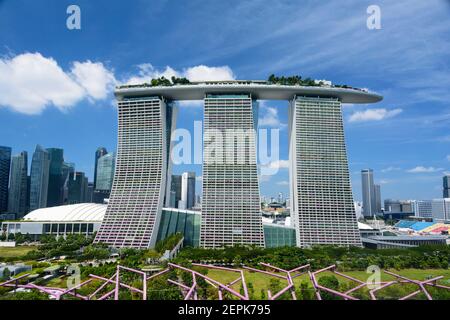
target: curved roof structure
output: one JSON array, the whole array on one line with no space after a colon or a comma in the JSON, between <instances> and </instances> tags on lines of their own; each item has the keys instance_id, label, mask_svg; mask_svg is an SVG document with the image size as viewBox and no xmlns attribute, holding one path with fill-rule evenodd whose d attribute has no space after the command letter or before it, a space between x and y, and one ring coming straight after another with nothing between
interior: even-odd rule
<instances>
[{"instance_id":1,"label":"curved roof structure","mask_svg":"<svg viewBox=\"0 0 450 320\"><path fill-rule=\"evenodd\" d=\"M133 85L116 87L115 96L120 100L124 97L161 96L171 100L203 100L206 94L230 94L249 93L253 98L261 100L291 100L296 96L309 96L332 97L337 98L344 103L374 103L382 100L383 96L374 93L359 89L349 88L343 88L328 86L308 86L267 84L262 81L243 81L208 82L192 84L167 86Z\"/></svg>"},{"instance_id":2,"label":"curved roof structure","mask_svg":"<svg viewBox=\"0 0 450 320\"><path fill-rule=\"evenodd\" d=\"M76 204L60 206L45 208L41 208L33 211L27 214L23 219L26 221L72 221L95 222L99 222L103 220L104 215L106 211L107 205L103 204L87 203L80 204Z\"/></svg>"}]
</instances>

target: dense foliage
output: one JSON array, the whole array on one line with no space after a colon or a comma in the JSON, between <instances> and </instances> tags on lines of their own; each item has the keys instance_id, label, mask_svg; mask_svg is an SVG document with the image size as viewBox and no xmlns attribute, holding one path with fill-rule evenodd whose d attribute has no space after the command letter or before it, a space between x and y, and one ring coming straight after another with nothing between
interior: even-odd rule
<instances>
[{"instance_id":1,"label":"dense foliage","mask_svg":"<svg viewBox=\"0 0 450 320\"><path fill-rule=\"evenodd\" d=\"M180 242L183 237L183 234L179 233L175 233L164 239L156 243L155 250L160 253L164 253L167 250L171 250Z\"/></svg>"}]
</instances>

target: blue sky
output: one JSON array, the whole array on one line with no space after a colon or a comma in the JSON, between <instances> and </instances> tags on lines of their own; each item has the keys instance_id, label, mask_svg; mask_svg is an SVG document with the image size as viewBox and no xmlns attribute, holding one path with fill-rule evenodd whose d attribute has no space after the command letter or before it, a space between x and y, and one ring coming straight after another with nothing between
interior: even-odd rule
<instances>
[{"instance_id":1,"label":"blue sky","mask_svg":"<svg viewBox=\"0 0 450 320\"><path fill-rule=\"evenodd\" d=\"M375 1L271 1L207 1L66 1L58 0L38 1L0 0L0 145L12 146L14 154L26 149L30 154L38 143L46 147L63 147L67 161L76 163L76 170L85 171L92 179L94 151L100 145L113 152L116 147L117 118L112 91L115 84L148 79L153 76L175 74L196 78L210 78L266 79L270 73L289 75L297 74L373 90L383 95L385 100L375 105L345 105L344 110L345 131L355 200L360 200L360 169L369 167L374 169L376 181L382 184L382 198L423 199L441 197L442 174L450 171L450 2L441 0ZM264 128L280 128L280 159L287 160L287 102L266 101L261 105L260 118ZM268 196L287 191L288 171L283 167L279 173L261 182L261 193ZM190 129L194 120L202 120L202 109L198 103L180 105L178 127ZM66 9L71 3L81 7L81 30L68 30L66 26ZM377 4L381 10L381 30L369 30L366 26L367 6ZM194 170L201 176L201 165L179 165L174 168L175 172Z\"/></svg>"}]
</instances>

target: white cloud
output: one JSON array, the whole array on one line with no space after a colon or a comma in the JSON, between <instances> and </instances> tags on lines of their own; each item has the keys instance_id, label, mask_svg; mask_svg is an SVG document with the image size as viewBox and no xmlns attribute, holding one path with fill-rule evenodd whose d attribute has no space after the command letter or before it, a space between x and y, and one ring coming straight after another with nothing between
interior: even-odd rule
<instances>
[{"instance_id":1,"label":"white cloud","mask_svg":"<svg viewBox=\"0 0 450 320\"><path fill-rule=\"evenodd\" d=\"M264 167L271 169L284 169L289 167L289 161L287 160L275 160L277 161L273 161L268 164L263 166Z\"/></svg>"},{"instance_id":2,"label":"white cloud","mask_svg":"<svg viewBox=\"0 0 450 320\"><path fill-rule=\"evenodd\" d=\"M285 127L286 125L282 123L281 122L279 118L278 111L277 107L273 107L267 106L264 102L260 102L260 114L262 114L262 117L258 119L258 124L259 126L268 127Z\"/></svg>"},{"instance_id":3,"label":"white cloud","mask_svg":"<svg viewBox=\"0 0 450 320\"><path fill-rule=\"evenodd\" d=\"M89 96L93 99L105 99L109 93L113 90L116 81L113 73L104 67L103 63L94 63L89 60L82 63L78 62L74 62L73 66L71 71L73 75L75 80L84 88Z\"/></svg>"},{"instance_id":4,"label":"white cloud","mask_svg":"<svg viewBox=\"0 0 450 320\"><path fill-rule=\"evenodd\" d=\"M213 81L228 80L232 80L236 78L232 71L228 66L213 67L209 67L204 65L199 65L184 70L182 75L191 81Z\"/></svg>"},{"instance_id":5,"label":"white cloud","mask_svg":"<svg viewBox=\"0 0 450 320\"><path fill-rule=\"evenodd\" d=\"M379 121L385 119L391 118L401 113L403 109L396 108L398 109L388 110L384 108L379 108L381 109L368 109L364 111L358 111L352 114L349 118L349 122L358 122L375 121Z\"/></svg>"},{"instance_id":6,"label":"white cloud","mask_svg":"<svg viewBox=\"0 0 450 320\"><path fill-rule=\"evenodd\" d=\"M280 186L285 186L289 185L289 182L284 180L285 181L278 181L276 184Z\"/></svg>"},{"instance_id":7,"label":"white cloud","mask_svg":"<svg viewBox=\"0 0 450 320\"><path fill-rule=\"evenodd\" d=\"M383 169L380 171L384 173L388 172L401 170L401 168L392 166L390 166L388 167Z\"/></svg>"},{"instance_id":8,"label":"white cloud","mask_svg":"<svg viewBox=\"0 0 450 320\"><path fill-rule=\"evenodd\" d=\"M138 68L138 73L129 77L129 78L121 82L124 84L132 84L149 83L151 79L164 77L170 80L172 76L177 77L184 77L193 82L200 81L211 81L230 80L234 80L235 76L229 66L210 67L204 65L200 65L188 68L178 71L167 65L163 70L159 70L149 63L145 63L137 66ZM183 100L178 102L179 106L184 107L203 107L203 101L189 100Z\"/></svg>"},{"instance_id":9,"label":"white cloud","mask_svg":"<svg viewBox=\"0 0 450 320\"><path fill-rule=\"evenodd\" d=\"M260 175L259 178L259 182L262 183L268 182L270 181L272 176L270 175Z\"/></svg>"},{"instance_id":10,"label":"white cloud","mask_svg":"<svg viewBox=\"0 0 450 320\"><path fill-rule=\"evenodd\" d=\"M134 75L123 81L122 80L123 84L132 84L132 85L144 83L149 83L151 79L155 78L159 78L163 76L169 80L172 76L180 77L180 74L172 68L168 66L163 70L158 70L149 63L145 63L137 66L138 70L138 74Z\"/></svg>"},{"instance_id":11,"label":"white cloud","mask_svg":"<svg viewBox=\"0 0 450 320\"><path fill-rule=\"evenodd\" d=\"M185 77L189 80L194 82L197 81L209 81L232 80L236 78L232 71L228 66L211 67L203 65L200 65L188 68L178 71L167 65L164 70L159 70L149 63L148 63L138 65L138 73L126 79L123 83L128 84L137 84L147 82L154 78L158 78L163 76L169 80L172 76L179 77Z\"/></svg>"},{"instance_id":12,"label":"white cloud","mask_svg":"<svg viewBox=\"0 0 450 320\"><path fill-rule=\"evenodd\" d=\"M114 82L114 76L101 63L83 62L74 62L71 72L64 71L53 58L47 58L38 53L24 53L11 58L0 58L0 105L8 107L15 111L26 114L39 114L47 107L52 105L61 110L66 110L85 98L98 99L104 99L110 91Z\"/></svg>"},{"instance_id":13,"label":"white cloud","mask_svg":"<svg viewBox=\"0 0 450 320\"><path fill-rule=\"evenodd\" d=\"M431 173L438 172L443 170L443 168L428 167L420 166L416 166L416 167L409 170L407 170L407 172L412 173Z\"/></svg>"}]
</instances>

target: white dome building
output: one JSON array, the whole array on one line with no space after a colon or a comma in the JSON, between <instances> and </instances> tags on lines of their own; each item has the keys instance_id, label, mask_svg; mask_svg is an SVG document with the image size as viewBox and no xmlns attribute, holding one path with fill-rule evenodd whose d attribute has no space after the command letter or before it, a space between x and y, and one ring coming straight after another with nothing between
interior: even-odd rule
<instances>
[{"instance_id":1,"label":"white dome building","mask_svg":"<svg viewBox=\"0 0 450 320\"><path fill-rule=\"evenodd\" d=\"M33 239L38 239L42 235L47 235L65 236L68 234L76 234L91 235L99 229L106 211L107 205L103 204L87 203L76 204L37 209L29 213L21 221L6 221L2 223L2 232L11 233L19 233L31 235Z\"/></svg>"}]
</instances>

